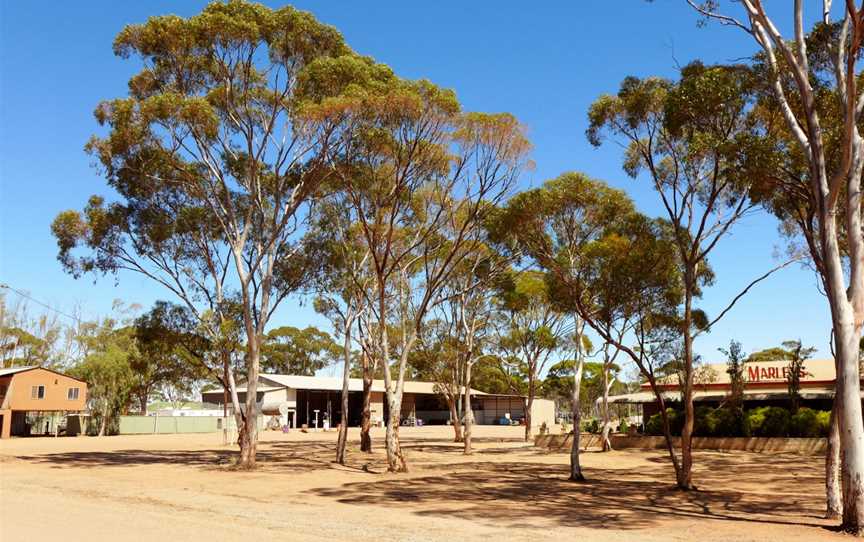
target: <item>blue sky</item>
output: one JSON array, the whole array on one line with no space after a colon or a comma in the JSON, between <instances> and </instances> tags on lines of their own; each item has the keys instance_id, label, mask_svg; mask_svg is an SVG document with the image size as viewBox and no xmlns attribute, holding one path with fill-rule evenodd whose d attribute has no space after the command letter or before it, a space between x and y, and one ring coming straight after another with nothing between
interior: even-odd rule
<instances>
[{"instance_id":1,"label":"blue sky","mask_svg":"<svg viewBox=\"0 0 864 542\"><path fill-rule=\"evenodd\" d=\"M587 106L602 93L614 93L625 75L675 77L678 66L697 58L709 62L732 62L753 53L753 45L742 32L713 25L697 29L695 14L681 0L545 2L542 9L524 2L397 2L299 1L294 4L339 29L353 48L393 67L404 78L426 78L455 90L466 110L510 111L528 126L536 169L524 177L524 187L534 186L567 170L580 170L626 190L644 213L660 213L656 196L644 180L630 180L621 169L621 149L612 143L595 150L585 139ZM143 22L148 16L171 13L186 16L199 12L205 2L14 2L0 0L0 280L64 311L80 305L88 316L109 314L113 299L149 306L156 299L171 299L166 291L134 274L76 280L62 272L49 226L58 211L82 207L90 194L109 194L82 147L97 128L91 112L100 100L125 95L127 79L136 72L136 64L113 56L110 43L125 24ZM737 338L748 351L774 346L786 339L800 338L827 357L830 323L826 301L817 291L812 271L788 267L750 292L710 334L698 338L696 348L706 361L723 359L716 349ZM743 287L778 262L774 255L783 244L774 219L761 212L739 224L710 259L717 275L716 285L706 291L700 306L713 316ZM274 324L326 326L326 321L299 300L291 298L276 315Z\"/></svg>"}]
</instances>

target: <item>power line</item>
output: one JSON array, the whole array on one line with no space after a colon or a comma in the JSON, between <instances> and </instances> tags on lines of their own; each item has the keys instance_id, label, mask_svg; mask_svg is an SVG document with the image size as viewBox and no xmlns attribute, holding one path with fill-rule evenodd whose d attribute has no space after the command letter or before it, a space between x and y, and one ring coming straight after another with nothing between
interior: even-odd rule
<instances>
[{"instance_id":1,"label":"power line","mask_svg":"<svg viewBox=\"0 0 864 542\"><path fill-rule=\"evenodd\" d=\"M0 283L0 289L7 289L26 299L60 315L71 319L76 322L80 321L80 318L61 311L49 305L34 298L28 294L22 291L12 287L5 283Z\"/></svg>"}]
</instances>

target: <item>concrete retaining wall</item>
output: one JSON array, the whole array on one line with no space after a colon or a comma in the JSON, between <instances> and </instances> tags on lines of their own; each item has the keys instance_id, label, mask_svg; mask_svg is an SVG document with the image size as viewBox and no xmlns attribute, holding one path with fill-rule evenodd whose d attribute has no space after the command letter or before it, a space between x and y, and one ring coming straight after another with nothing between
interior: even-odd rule
<instances>
[{"instance_id":1,"label":"concrete retaining wall","mask_svg":"<svg viewBox=\"0 0 864 542\"><path fill-rule=\"evenodd\" d=\"M693 449L724 451L740 451L782 453L791 453L803 455L824 455L826 448L826 438L802 438L720 437L693 437ZM613 449L666 449L665 439L661 436L638 436L614 435L610 438ZM552 451L568 452L571 445L572 434L564 434L536 436L534 445ZM580 445L584 448L600 448L599 435L582 433L580 439ZM680 448L680 438L674 436L673 443L676 448Z\"/></svg>"}]
</instances>

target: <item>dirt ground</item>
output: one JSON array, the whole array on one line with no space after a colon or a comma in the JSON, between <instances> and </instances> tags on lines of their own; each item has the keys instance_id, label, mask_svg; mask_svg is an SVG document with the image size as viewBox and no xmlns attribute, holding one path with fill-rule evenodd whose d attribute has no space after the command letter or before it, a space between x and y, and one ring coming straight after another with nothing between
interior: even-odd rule
<instances>
[{"instance_id":1,"label":"dirt ground","mask_svg":"<svg viewBox=\"0 0 864 542\"><path fill-rule=\"evenodd\" d=\"M160 435L13 439L0 442L0 538L1 542L55 540L117 541L122 540L217 541L278 539L297 541L387 540L396 541L473 540L735 540L852 540L823 519L822 458L748 453L697 453L695 478L701 490L684 494L673 489L671 465L661 451L586 452L582 459L588 482L578 485L567 481L568 455L542 452L519 441L521 427L479 427L476 432L476 454L466 457L451 441L448 427L403 428L402 439L411 472L397 475L384 474L383 432L376 434L376 453L370 457L359 452L359 433L351 433L348 468L332 464L336 433L265 433L259 446L260 469L246 473L230 468L237 449L221 445L221 435Z\"/></svg>"}]
</instances>

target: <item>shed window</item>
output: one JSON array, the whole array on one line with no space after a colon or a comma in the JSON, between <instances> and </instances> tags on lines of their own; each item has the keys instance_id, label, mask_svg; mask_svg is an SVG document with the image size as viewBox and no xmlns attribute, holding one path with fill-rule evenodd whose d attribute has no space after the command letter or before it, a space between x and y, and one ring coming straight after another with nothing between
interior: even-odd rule
<instances>
[{"instance_id":1,"label":"shed window","mask_svg":"<svg viewBox=\"0 0 864 542\"><path fill-rule=\"evenodd\" d=\"M31 399L45 399L45 385L40 385L38 386L32 386L31 395Z\"/></svg>"},{"instance_id":2,"label":"shed window","mask_svg":"<svg viewBox=\"0 0 864 542\"><path fill-rule=\"evenodd\" d=\"M79 388L75 387L68 389L67 398L69 400L77 400L79 397Z\"/></svg>"}]
</instances>

